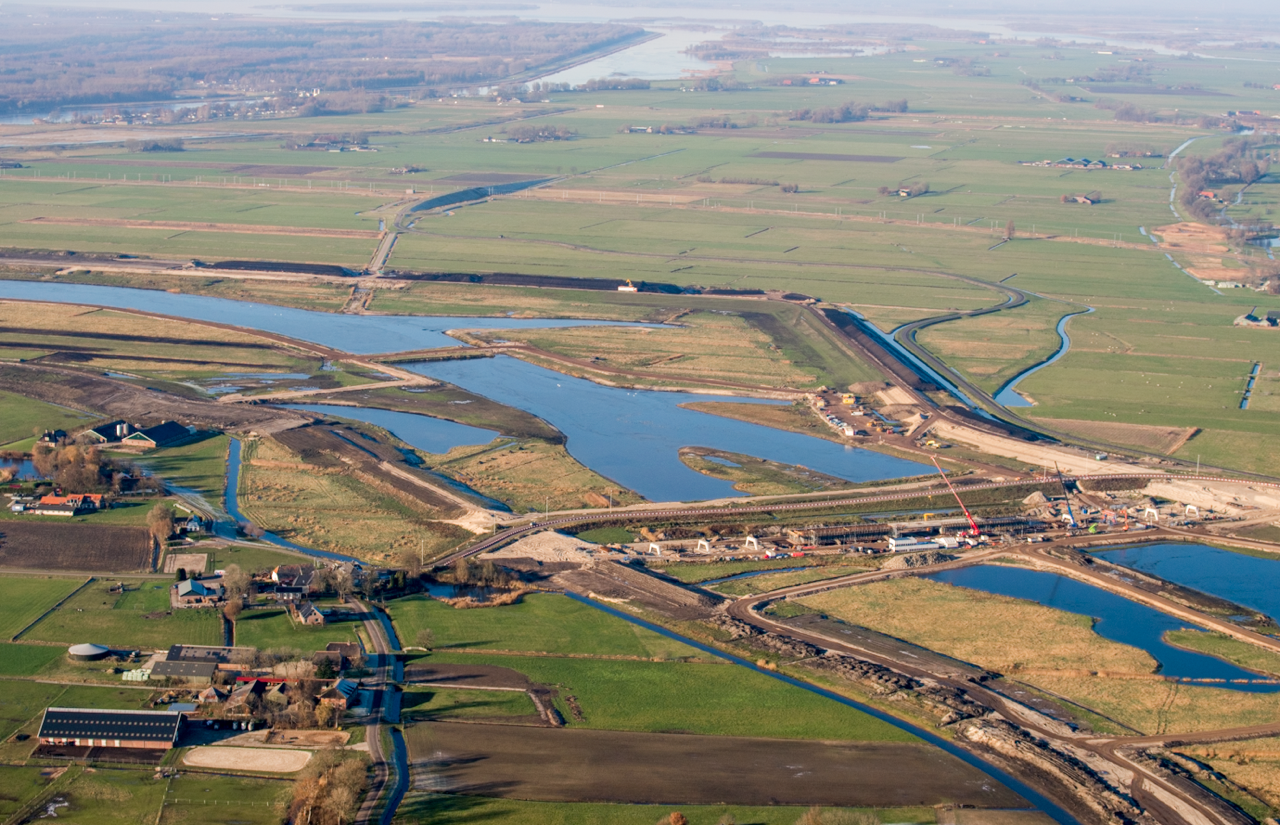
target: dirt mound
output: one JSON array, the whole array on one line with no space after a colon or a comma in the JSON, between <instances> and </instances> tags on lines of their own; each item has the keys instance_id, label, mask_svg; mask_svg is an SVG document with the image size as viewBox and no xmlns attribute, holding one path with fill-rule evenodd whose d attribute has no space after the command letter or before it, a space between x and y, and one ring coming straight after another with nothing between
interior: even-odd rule
<instances>
[{"instance_id":1,"label":"dirt mound","mask_svg":"<svg viewBox=\"0 0 1280 825\"><path fill-rule=\"evenodd\" d=\"M882 569L886 570L907 569L937 564L953 560L955 556L936 551L924 551L894 557L885 562Z\"/></svg>"},{"instance_id":2,"label":"dirt mound","mask_svg":"<svg viewBox=\"0 0 1280 825\"><path fill-rule=\"evenodd\" d=\"M554 531L545 531L523 538L512 544L486 555L490 559L529 559L541 562L576 562L582 564L587 564L593 561L600 545L585 541Z\"/></svg>"},{"instance_id":3,"label":"dirt mound","mask_svg":"<svg viewBox=\"0 0 1280 825\"><path fill-rule=\"evenodd\" d=\"M633 601L676 619L703 619L711 616L721 600L705 593L692 591L672 582L661 579L624 564L606 561L596 563L587 568L556 574L553 581L568 590L608 600Z\"/></svg>"}]
</instances>

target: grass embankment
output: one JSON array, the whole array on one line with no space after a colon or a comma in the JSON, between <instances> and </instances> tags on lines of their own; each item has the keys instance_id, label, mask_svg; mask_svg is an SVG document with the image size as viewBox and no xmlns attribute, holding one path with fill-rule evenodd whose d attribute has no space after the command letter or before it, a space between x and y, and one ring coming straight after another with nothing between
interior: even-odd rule
<instances>
[{"instance_id":1,"label":"grass embankment","mask_svg":"<svg viewBox=\"0 0 1280 825\"><path fill-rule=\"evenodd\" d=\"M563 441L563 435L553 427L535 416L523 411L447 384L428 388L415 388L412 392L396 388L377 389L344 393L340 399L332 399L321 396L313 399L298 399L301 404L309 400L318 403L347 402L358 405L426 415L492 431L512 438L539 438L558 443Z\"/></svg>"},{"instance_id":2,"label":"grass embankment","mask_svg":"<svg viewBox=\"0 0 1280 825\"><path fill-rule=\"evenodd\" d=\"M814 556L807 556L800 558L790 558L754 561L653 563L649 565L682 582L693 584L713 579L723 578L746 572L823 565L829 562L828 557Z\"/></svg>"},{"instance_id":3,"label":"grass embankment","mask_svg":"<svg viewBox=\"0 0 1280 825\"><path fill-rule=\"evenodd\" d=\"M752 495L778 495L843 489L852 486L848 481L794 465L784 464L739 453L696 447L684 447L679 452L680 460L691 469L709 476L733 481L734 489Z\"/></svg>"},{"instance_id":4,"label":"grass embankment","mask_svg":"<svg viewBox=\"0 0 1280 825\"><path fill-rule=\"evenodd\" d=\"M211 506L220 507L226 484L226 467L229 436L219 434L210 436L189 444L157 450L136 459L137 463L171 483L198 492Z\"/></svg>"},{"instance_id":5,"label":"grass embankment","mask_svg":"<svg viewBox=\"0 0 1280 825\"><path fill-rule=\"evenodd\" d=\"M886 559L874 557L844 558L838 563L812 567L797 571L756 576L714 586L714 591L730 596L743 596L772 591L782 588L878 569Z\"/></svg>"},{"instance_id":6,"label":"grass embankment","mask_svg":"<svg viewBox=\"0 0 1280 825\"><path fill-rule=\"evenodd\" d=\"M428 466L463 483L480 493L503 502L516 513L541 511L545 509L569 509L633 504L645 501L639 495L612 482L578 462L562 445L549 443L540 439L500 439L485 445L456 447L443 456L423 454Z\"/></svg>"},{"instance_id":7,"label":"grass embankment","mask_svg":"<svg viewBox=\"0 0 1280 825\"><path fill-rule=\"evenodd\" d=\"M1208 654L1257 672L1280 678L1280 655L1256 647L1223 634L1187 629L1166 632L1164 638L1166 642L1179 647Z\"/></svg>"},{"instance_id":8,"label":"grass embankment","mask_svg":"<svg viewBox=\"0 0 1280 825\"><path fill-rule=\"evenodd\" d=\"M221 627L217 612L212 610L194 609L171 610L169 595L170 581L113 579L109 581L97 580L78 593L24 634L23 639L71 644L93 642L119 649L164 649L174 644L221 645ZM107 591L117 581L123 582L127 588L124 593L114 594Z\"/></svg>"},{"instance_id":9,"label":"grass embankment","mask_svg":"<svg viewBox=\"0 0 1280 825\"><path fill-rule=\"evenodd\" d=\"M349 474L345 467L314 464L268 437L244 442L238 503L243 514L254 524L303 546L385 561L425 551L429 557L450 548L470 533L459 527L433 520L431 514L417 511Z\"/></svg>"},{"instance_id":10,"label":"grass embankment","mask_svg":"<svg viewBox=\"0 0 1280 825\"><path fill-rule=\"evenodd\" d=\"M1271 696L1163 681L1154 674L1156 662L1144 651L1104 639L1092 631L1092 618L1047 608L1036 603L915 578L905 578L817 594L799 601L802 606L894 636L1001 673L1070 700L1120 724L1145 733L1208 730L1264 723L1273 716L1274 700Z\"/></svg>"},{"instance_id":11,"label":"grass embankment","mask_svg":"<svg viewBox=\"0 0 1280 825\"><path fill-rule=\"evenodd\" d=\"M829 426L814 415L806 404L800 402L787 405L761 404L741 402L724 402L697 401L684 403L683 407L697 411L790 431L834 441L839 440Z\"/></svg>"}]
</instances>

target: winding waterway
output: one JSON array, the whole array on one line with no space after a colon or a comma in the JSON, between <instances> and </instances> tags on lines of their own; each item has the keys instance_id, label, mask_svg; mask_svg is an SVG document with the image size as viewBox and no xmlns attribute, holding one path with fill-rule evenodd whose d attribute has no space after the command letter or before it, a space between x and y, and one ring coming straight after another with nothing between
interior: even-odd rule
<instances>
[{"instance_id":1,"label":"winding waterway","mask_svg":"<svg viewBox=\"0 0 1280 825\"><path fill-rule=\"evenodd\" d=\"M1163 640L1165 631L1184 629L1191 625L1151 608L1105 590L1053 573L996 565L979 565L929 574L926 578L970 589L1034 601L1049 607L1095 618L1093 630L1102 637L1146 651L1158 662L1160 675L1185 680L1222 680L1212 686L1229 690L1268 693L1280 691L1280 684L1259 683L1264 677L1214 657L1174 647Z\"/></svg>"},{"instance_id":2,"label":"winding waterway","mask_svg":"<svg viewBox=\"0 0 1280 825\"><path fill-rule=\"evenodd\" d=\"M1060 340L1059 348L1048 358L1020 373L1006 383L993 397L996 402L1006 407L1028 407L1033 406L1032 402L1016 391L1016 386L1024 379L1058 361L1069 351L1071 342L1066 330L1066 323L1076 316L1089 314L1095 311L1093 307L1088 307L1082 310L1063 316L1056 325L1056 330Z\"/></svg>"}]
</instances>

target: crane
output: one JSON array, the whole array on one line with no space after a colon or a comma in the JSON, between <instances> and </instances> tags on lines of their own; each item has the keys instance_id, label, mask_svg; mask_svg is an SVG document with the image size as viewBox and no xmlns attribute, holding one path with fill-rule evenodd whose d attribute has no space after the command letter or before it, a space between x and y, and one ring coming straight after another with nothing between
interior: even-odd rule
<instances>
[{"instance_id":1,"label":"crane","mask_svg":"<svg viewBox=\"0 0 1280 825\"><path fill-rule=\"evenodd\" d=\"M1068 490L1062 472L1055 461L1055 467L1061 486L1062 486L1070 520L1070 525L1075 530L1078 526L1070 501L1070 495Z\"/></svg>"},{"instance_id":2,"label":"crane","mask_svg":"<svg viewBox=\"0 0 1280 825\"><path fill-rule=\"evenodd\" d=\"M940 466L936 458L931 456L931 459L961 508L970 526L970 530L966 533L974 537L979 536L981 532L975 520L959 496L958 493Z\"/></svg>"}]
</instances>

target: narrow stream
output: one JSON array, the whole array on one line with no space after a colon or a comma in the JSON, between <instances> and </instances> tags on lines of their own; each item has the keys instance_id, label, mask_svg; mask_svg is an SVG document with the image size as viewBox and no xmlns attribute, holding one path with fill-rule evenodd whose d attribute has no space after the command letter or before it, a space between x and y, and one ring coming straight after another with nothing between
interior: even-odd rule
<instances>
[{"instance_id":1,"label":"narrow stream","mask_svg":"<svg viewBox=\"0 0 1280 825\"><path fill-rule=\"evenodd\" d=\"M1034 405L1016 390L1016 385L1024 379L1059 360L1069 351L1071 342L1066 330L1066 325L1069 320L1080 315L1086 315L1095 312L1093 306L1074 312L1062 317L1055 328L1060 339L1059 348L1050 357L1018 374L1003 385L994 396L995 401L1006 407L1029 407Z\"/></svg>"},{"instance_id":2,"label":"narrow stream","mask_svg":"<svg viewBox=\"0 0 1280 825\"><path fill-rule=\"evenodd\" d=\"M786 675L759 667L747 660L724 652L573 592L565 592L567 597L613 616L731 663L818 695L859 711L907 732L942 750L984 773L1017 793L1050 818L1061 825L1079 825L1078 821L1050 800L1008 773L929 731L898 719L877 709Z\"/></svg>"},{"instance_id":3,"label":"narrow stream","mask_svg":"<svg viewBox=\"0 0 1280 825\"><path fill-rule=\"evenodd\" d=\"M241 462L241 441L233 436L230 440L228 452L225 497L225 509L235 522L248 522L238 508L238 485ZM268 543L308 555L343 562L355 562L359 560L349 556L301 546L267 531L261 538ZM234 525L219 524L215 526L219 535L224 538L235 538Z\"/></svg>"}]
</instances>

